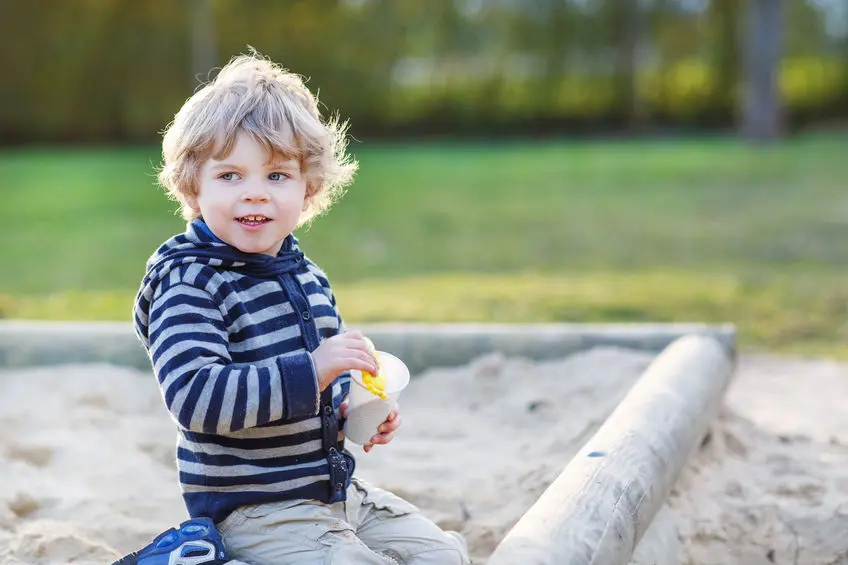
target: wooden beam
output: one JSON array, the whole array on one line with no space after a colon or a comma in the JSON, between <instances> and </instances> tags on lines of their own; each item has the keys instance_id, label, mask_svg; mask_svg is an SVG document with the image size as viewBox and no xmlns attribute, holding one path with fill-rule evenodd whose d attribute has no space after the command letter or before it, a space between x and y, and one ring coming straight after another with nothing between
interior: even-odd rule
<instances>
[{"instance_id":1,"label":"wooden beam","mask_svg":"<svg viewBox=\"0 0 848 565\"><path fill-rule=\"evenodd\" d=\"M430 367L462 365L481 355L497 351L509 356L519 356L534 360L556 359L597 346L620 347L658 353L669 344L683 335L695 333L713 336L731 351L735 346L735 328L731 325L679 324L544 324L532 325L510 324L365 324L353 326L370 336L377 347L402 358L414 375ZM0 326L0 367L21 367L25 366L101 362L129 366L144 370L150 369L150 362L128 322L63 322L1 321Z\"/></svg>"},{"instance_id":2,"label":"wooden beam","mask_svg":"<svg viewBox=\"0 0 848 565\"><path fill-rule=\"evenodd\" d=\"M733 372L735 357L714 338L700 334L678 338L652 362L625 398L592 438L586 443L558 477L505 537L488 560L488 565L623 565L630 561L638 544L655 517L692 453L704 438L720 404Z\"/></svg>"}]
</instances>

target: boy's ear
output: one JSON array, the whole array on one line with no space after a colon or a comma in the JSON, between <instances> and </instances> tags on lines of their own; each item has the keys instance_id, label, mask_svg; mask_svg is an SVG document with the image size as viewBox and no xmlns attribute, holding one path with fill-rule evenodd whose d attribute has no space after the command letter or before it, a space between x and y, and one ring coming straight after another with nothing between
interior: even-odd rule
<instances>
[{"instance_id":1,"label":"boy's ear","mask_svg":"<svg viewBox=\"0 0 848 565\"><path fill-rule=\"evenodd\" d=\"M199 207L196 194L190 194L184 196L185 204L194 211L199 213Z\"/></svg>"}]
</instances>

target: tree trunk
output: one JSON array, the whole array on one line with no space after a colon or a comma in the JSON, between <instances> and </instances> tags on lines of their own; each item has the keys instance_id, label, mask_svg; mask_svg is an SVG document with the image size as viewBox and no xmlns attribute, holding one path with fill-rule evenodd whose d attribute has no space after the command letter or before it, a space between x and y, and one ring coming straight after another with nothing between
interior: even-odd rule
<instances>
[{"instance_id":1,"label":"tree trunk","mask_svg":"<svg viewBox=\"0 0 848 565\"><path fill-rule=\"evenodd\" d=\"M742 113L742 133L748 139L756 141L770 141L778 139L783 132L783 115L780 92L779 75L783 37L782 0L748 0L748 12L745 65L745 92Z\"/></svg>"},{"instance_id":2,"label":"tree trunk","mask_svg":"<svg viewBox=\"0 0 848 565\"><path fill-rule=\"evenodd\" d=\"M646 118L644 108L639 95L637 82L641 15L637 0L619 0L615 4L614 26L617 38L616 42L617 62L618 90L627 127L631 130L639 129L644 123Z\"/></svg>"},{"instance_id":3,"label":"tree trunk","mask_svg":"<svg viewBox=\"0 0 848 565\"><path fill-rule=\"evenodd\" d=\"M192 74L190 84L192 91L196 89L199 83L205 83L208 79L209 72L217 63L217 39L214 26L212 0L188 0L190 33L191 33L191 70Z\"/></svg>"}]
</instances>

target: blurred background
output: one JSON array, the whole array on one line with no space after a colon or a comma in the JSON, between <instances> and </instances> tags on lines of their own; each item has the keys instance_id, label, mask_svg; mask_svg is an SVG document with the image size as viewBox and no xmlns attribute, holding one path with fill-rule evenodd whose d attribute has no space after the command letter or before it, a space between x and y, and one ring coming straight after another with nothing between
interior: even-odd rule
<instances>
[{"instance_id":1,"label":"blurred background","mask_svg":"<svg viewBox=\"0 0 848 565\"><path fill-rule=\"evenodd\" d=\"M848 357L848 0L135 0L0 0L0 318L127 320L146 259L162 240L185 228L173 204L155 184L161 132L187 97L229 58L252 47L302 76L321 99L323 111L351 121L351 146L362 168L348 194L325 215L297 233L308 255L329 273L347 321L578 322L736 322L743 347Z\"/></svg>"}]
</instances>

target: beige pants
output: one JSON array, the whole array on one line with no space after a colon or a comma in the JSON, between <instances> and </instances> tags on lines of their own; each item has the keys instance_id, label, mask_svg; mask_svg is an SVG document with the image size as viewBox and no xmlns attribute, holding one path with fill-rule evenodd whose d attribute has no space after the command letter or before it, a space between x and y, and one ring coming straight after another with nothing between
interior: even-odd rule
<instances>
[{"instance_id":1,"label":"beige pants","mask_svg":"<svg viewBox=\"0 0 848 565\"><path fill-rule=\"evenodd\" d=\"M470 563L464 539L456 532L446 532L422 515L416 507L391 493L375 487L355 477L347 491L347 501L331 504L310 500L299 500L240 507L218 525L231 558L257 565L464 565Z\"/></svg>"}]
</instances>

